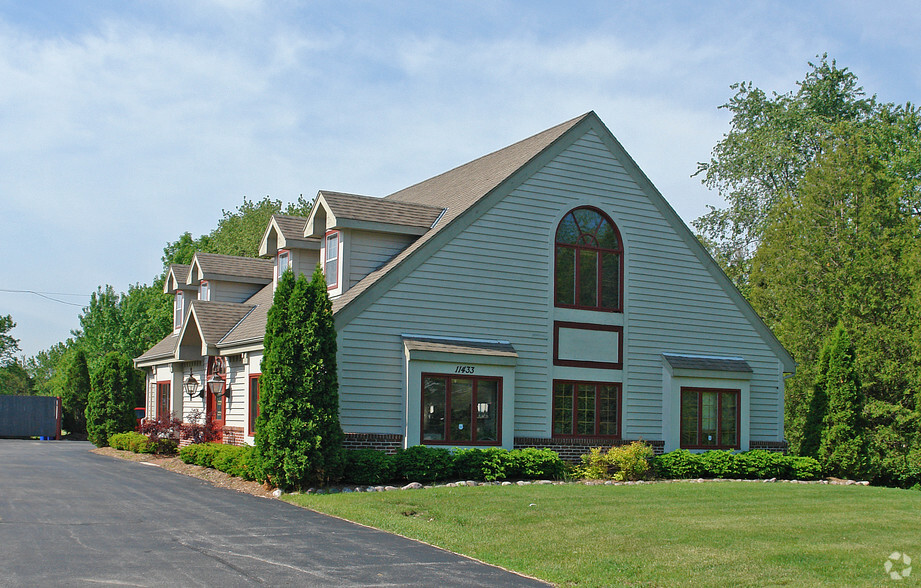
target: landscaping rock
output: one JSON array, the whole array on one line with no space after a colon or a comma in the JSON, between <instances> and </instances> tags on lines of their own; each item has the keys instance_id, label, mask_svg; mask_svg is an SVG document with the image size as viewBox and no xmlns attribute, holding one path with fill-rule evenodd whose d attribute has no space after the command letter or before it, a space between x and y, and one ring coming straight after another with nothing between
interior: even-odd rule
<instances>
[{"instance_id":1,"label":"landscaping rock","mask_svg":"<svg viewBox=\"0 0 921 588\"><path fill-rule=\"evenodd\" d=\"M407 490L420 489L424 488L422 484L417 482L412 482L400 488L403 490Z\"/></svg>"}]
</instances>

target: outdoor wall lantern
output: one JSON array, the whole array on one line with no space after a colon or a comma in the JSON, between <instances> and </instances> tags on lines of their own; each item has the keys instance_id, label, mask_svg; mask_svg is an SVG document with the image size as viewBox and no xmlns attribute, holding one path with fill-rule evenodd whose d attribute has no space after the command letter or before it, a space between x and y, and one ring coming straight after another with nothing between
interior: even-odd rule
<instances>
[{"instance_id":1,"label":"outdoor wall lantern","mask_svg":"<svg viewBox=\"0 0 921 588\"><path fill-rule=\"evenodd\" d=\"M190 375L183 381L183 388L185 392L189 397L190 400L195 397L202 397L204 392L203 388L199 389L199 383L190 370Z\"/></svg>"},{"instance_id":2,"label":"outdoor wall lantern","mask_svg":"<svg viewBox=\"0 0 921 588\"><path fill-rule=\"evenodd\" d=\"M222 378L215 374L207 381L209 391L216 396L226 396L225 390L226 382Z\"/></svg>"}]
</instances>

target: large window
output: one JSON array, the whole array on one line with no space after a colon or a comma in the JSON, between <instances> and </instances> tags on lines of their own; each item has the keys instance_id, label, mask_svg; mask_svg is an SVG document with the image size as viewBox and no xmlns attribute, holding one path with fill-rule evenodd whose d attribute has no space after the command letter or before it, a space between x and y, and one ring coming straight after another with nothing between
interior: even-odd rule
<instances>
[{"instance_id":1,"label":"large window","mask_svg":"<svg viewBox=\"0 0 921 588\"><path fill-rule=\"evenodd\" d=\"M248 434L251 436L255 434L256 424L256 420L259 415L260 381L260 374L251 374L249 380L249 407Z\"/></svg>"},{"instance_id":2,"label":"large window","mask_svg":"<svg viewBox=\"0 0 921 588\"><path fill-rule=\"evenodd\" d=\"M339 231L332 231L325 236L325 256L324 271L326 278L328 288L334 288L338 285L339 269Z\"/></svg>"},{"instance_id":3,"label":"large window","mask_svg":"<svg viewBox=\"0 0 921 588\"><path fill-rule=\"evenodd\" d=\"M170 398L171 384L168 380L164 382L157 382L156 393L156 419L159 420L169 418L171 413L170 408Z\"/></svg>"},{"instance_id":4,"label":"large window","mask_svg":"<svg viewBox=\"0 0 921 588\"><path fill-rule=\"evenodd\" d=\"M695 448L712 449L716 448L731 449L739 449L739 408L740 390L734 390L695 388L681 388L681 415L680 444L682 448Z\"/></svg>"},{"instance_id":5,"label":"large window","mask_svg":"<svg viewBox=\"0 0 921 588\"><path fill-rule=\"evenodd\" d=\"M553 386L553 436L562 437L590 436L620 438L621 389L620 384L614 383L584 382L555 380Z\"/></svg>"},{"instance_id":6,"label":"large window","mask_svg":"<svg viewBox=\"0 0 921 588\"><path fill-rule=\"evenodd\" d=\"M574 209L565 215L558 227L555 239L555 306L597 310L622 311L622 279L623 247L617 228L605 214L594 208L583 207Z\"/></svg>"},{"instance_id":7,"label":"large window","mask_svg":"<svg viewBox=\"0 0 921 588\"><path fill-rule=\"evenodd\" d=\"M497 445L501 443L500 427L501 377L464 377L449 375L423 374L422 389L422 444Z\"/></svg>"}]
</instances>

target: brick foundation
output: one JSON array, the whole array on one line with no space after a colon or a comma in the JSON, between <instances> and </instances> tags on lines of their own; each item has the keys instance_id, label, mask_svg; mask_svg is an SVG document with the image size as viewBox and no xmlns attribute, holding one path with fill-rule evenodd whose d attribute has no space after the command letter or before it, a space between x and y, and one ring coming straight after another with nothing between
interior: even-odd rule
<instances>
[{"instance_id":1,"label":"brick foundation","mask_svg":"<svg viewBox=\"0 0 921 588\"><path fill-rule=\"evenodd\" d=\"M224 444L240 446L244 445L244 429L241 427L224 427L222 431Z\"/></svg>"},{"instance_id":2,"label":"brick foundation","mask_svg":"<svg viewBox=\"0 0 921 588\"><path fill-rule=\"evenodd\" d=\"M752 440L749 445L751 450L759 449L779 453L786 454L789 448L787 441L756 441Z\"/></svg>"},{"instance_id":3,"label":"brick foundation","mask_svg":"<svg viewBox=\"0 0 921 588\"><path fill-rule=\"evenodd\" d=\"M519 449L531 447L542 449L546 448L557 452L564 461L571 462L579 462L581 455L588 453L594 447L608 448L618 446L628 445L635 440L614 440L606 438L533 438L515 437L514 442L514 448ZM651 446L656 455L664 454L664 441L658 440L649 441L642 440Z\"/></svg>"},{"instance_id":4,"label":"brick foundation","mask_svg":"<svg viewBox=\"0 0 921 588\"><path fill-rule=\"evenodd\" d=\"M381 451L388 454L393 454L403 446L403 436L398 434L349 433L346 433L344 438L343 447L350 450L359 449L373 449Z\"/></svg>"}]
</instances>

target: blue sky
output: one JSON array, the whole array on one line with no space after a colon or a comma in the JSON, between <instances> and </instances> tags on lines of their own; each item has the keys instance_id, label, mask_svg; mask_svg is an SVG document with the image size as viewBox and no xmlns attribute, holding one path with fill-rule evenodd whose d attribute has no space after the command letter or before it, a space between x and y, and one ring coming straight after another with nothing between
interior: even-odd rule
<instances>
[{"instance_id":1,"label":"blue sky","mask_svg":"<svg viewBox=\"0 0 921 588\"><path fill-rule=\"evenodd\" d=\"M858 2L549 2L309 2L245 0L71 2L0 0L0 315L12 314L23 353L30 356L69 336L81 308L98 285L110 284L122 292L132 283L148 283L161 271L162 248L186 230L197 236L214 228L222 210L268 195L287 202L322 189L382 196L594 109L687 223L721 201L690 176L728 128L728 114L716 108L731 97L730 84L747 80L766 90L789 91L808 69L807 62L824 52L857 74L863 87L883 100L900 103L921 98L921 12L911 3L890 2L870 9ZM4 290L33 290L71 304Z\"/></svg>"}]
</instances>

